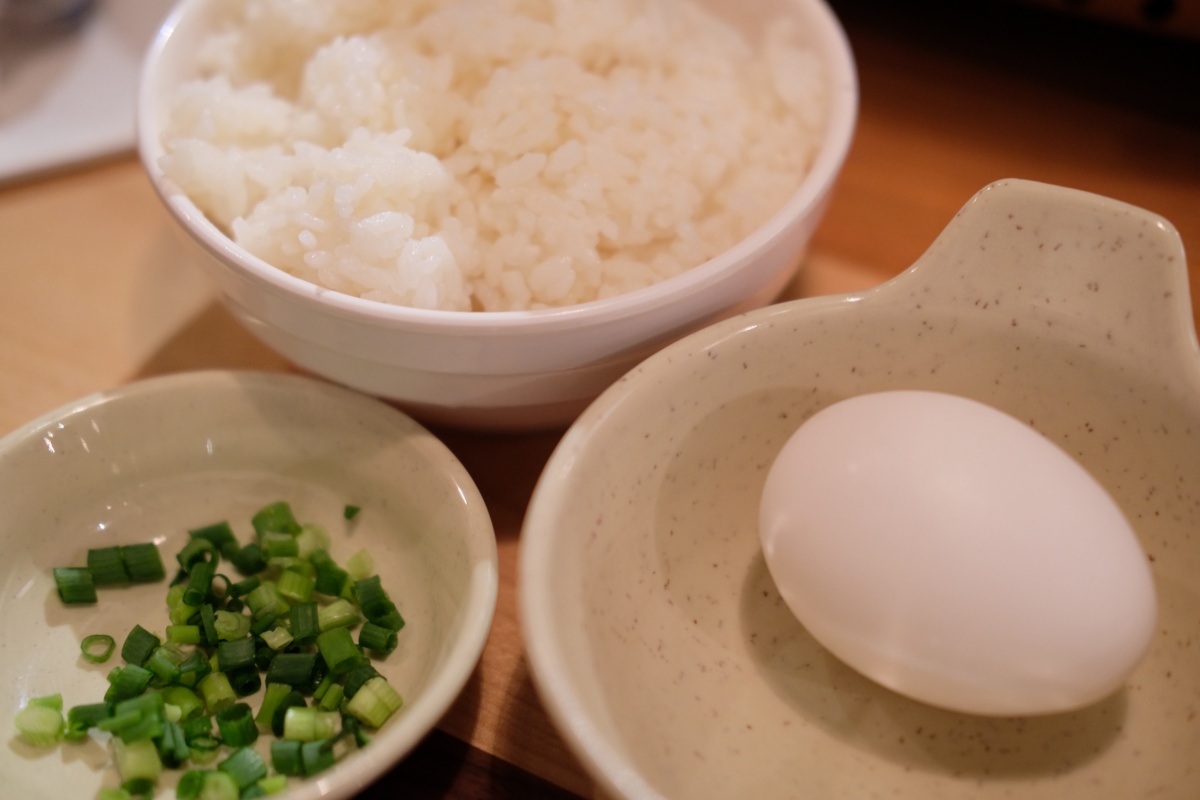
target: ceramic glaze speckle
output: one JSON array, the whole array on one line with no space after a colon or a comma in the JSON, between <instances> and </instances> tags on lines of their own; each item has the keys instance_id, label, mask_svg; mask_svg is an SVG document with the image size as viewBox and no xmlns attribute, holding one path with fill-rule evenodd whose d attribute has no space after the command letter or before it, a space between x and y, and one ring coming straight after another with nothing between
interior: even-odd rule
<instances>
[{"instance_id":1,"label":"ceramic glaze speckle","mask_svg":"<svg viewBox=\"0 0 1200 800\"><path fill-rule=\"evenodd\" d=\"M887 284L855 295L799 300L718 324L652 357L606 394L568 431L535 492L522 538L521 608L533 675L555 722L608 792L625 797L902 798L1196 798L1200 790L1193 754L1200 752L1200 676L1194 642L1200 641L1200 549L1194 531L1200 528L1200 367L1180 242L1169 225L1151 214L1105 198L1020 180L990 186L968 203L914 267ZM1148 653L1123 689L1081 711L1035 718L982 718L938 710L895 695L855 673L821 648L782 604L758 548L756 508L766 471L791 432L817 409L857 393L900 388L928 389L971 396L1024 420L1077 458L1122 506L1149 557L1158 592L1161 625Z\"/></svg>"},{"instance_id":2,"label":"ceramic glaze speckle","mask_svg":"<svg viewBox=\"0 0 1200 800\"><path fill-rule=\"evenodd\" d=\"M245 542L252 513L267 503L286 499L301 521L320 523L332 536L331 554L340 561L365 547L407 622L397 650L377 666L404 697L407 706L374 736L371 744L315 781L297 782L280 800L351 797L416 745L456 698L476 664L490 628L497 592L497 552L489 515L470 477L444 446L411 419L379 402L321 382L292 376L210 372L154 379L88 398L0 439L0 481L7 495L0 512L0 683L9 688L3 706L10 719L30 697L60 692L67 707L101 698L112 664L88 665L78 657L82 637L103 631L120 639L137 622L153 630L165 623L165 584L101 588L95 606L64 607L56 594L50 571L57 566L83 565L88 547L155 541L168 568L192 528L226 519ZM64 752L35 750L15 739L0 754L7 794L31 798L95 795L100 786L115 783L108 749L92 741ZM363 510L349 523L341 514L347 502ZM159 796L173 798L172 778L164 775ZM57 769L43 769L49 757Z\"/></svg>"}]
</instances>

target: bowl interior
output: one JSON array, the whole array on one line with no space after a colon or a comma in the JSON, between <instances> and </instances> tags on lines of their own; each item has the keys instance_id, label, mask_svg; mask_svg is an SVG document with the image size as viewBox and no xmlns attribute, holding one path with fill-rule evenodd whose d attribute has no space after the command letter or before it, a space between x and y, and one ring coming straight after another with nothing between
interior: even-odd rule
<instances>
[{"instance_id":1,"label":"bowl interior","mask_svg":"<svg viewBox=\"0 0 1200 800\"><path fill-rule=\"evenodd\" d=\"M456 697L475 666L490 627L496 594L496 550L490 519L471 478L443 445L410 419L382 403L307 378L216 372L156 378L79 401L0 440L0 480L8 495L0 515L0 667L0 682L11 687L5 707L11 718L29 697L60 692L66 706L97 701L105 692L107 671L121 663L119 652L106 664L92 665L80 658L80 639L91 633L109 633L120 643L136 622L161 635L166 622L165 584L99 588L96 606L63 606L55 592L51 568L84 565L87 548L154 540L169 571L189 529L227 519L244 543L253 535L248 521L255 510L274 500L290 501L299 521L321 523L332 536L331 555L341 562L364 547L406 621L397 650L376 665L404 697L406 705L371 742L316 781L293 782L287 798L346 797L359 790L417 744ZM107 748L92 741L40 752L15 739L0 754L0 767L14 793L33 798L62 796L65 790L92 796L101 785L116 785ZM343 517L347 503L363 509L351 522ZM173 797L170 777L163 777L161 795Z\"/></svg>"},{"instance_id":2,"label":"bowl interior","mask_svg":"<svg viewBox=\"0 0 1200 800\"><path fill-rule=\"evenodd\" d=\"M1200 636L1199 497L1200 371L1178 239L1164 223L1127 206L1050 187L1012 182L981 192L911 271L865 294L797 301L715 325L654 356L604 394L568 432L538 485L522 537L522 611L534 677L555 721L599 781L615 795L633 797L828 796L1124 797L1159 786L1170 797L1194 796L1200 784L1190 762L1200 743L1194 712L1200 681L1192 648ZM1095 475L1123 507L1151 560L1160 603L1159 634L1124 689L1081 712L1026 719L976 717L934 709L889 692L852 671L818 645L785 607L765 567L757 535L757 505L767 470L786 439L805 418L831 402L860 393L899 387L961 393L1015 414L1064 447Z\"/></svg>"}]
</instances>

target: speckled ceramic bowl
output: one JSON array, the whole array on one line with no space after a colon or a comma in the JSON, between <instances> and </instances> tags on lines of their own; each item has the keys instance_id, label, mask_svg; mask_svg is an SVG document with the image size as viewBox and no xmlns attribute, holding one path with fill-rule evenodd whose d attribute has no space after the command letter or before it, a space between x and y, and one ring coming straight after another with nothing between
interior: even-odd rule
<instances>
[{"instance_id":1,"label":"speckled ceramic bowl","mask_svg":"<svg viewBox=\"0 0 1200 800\"><path fill-rule=\"evenodd\" d=\"M169 571L189 529L226 519L245 543L251 539L250 515L268 502L288 500L300 521L319 523L331 534L330 554L341 562L363 547L406 621L397 649L375 666L405 698L405 706L373 735L371 743L311 781L295 779L278 800L334 800L355 795L407 753L433 728L472 674L489 632L497 595L497 550L489 514L467 471L431 433L386 404L316 380L283 375L203 371L147 380L74 402L0 439L0 484L6 497L0 508L0 707L10 721L29 698L60 693L66 707L100 701L107 686L106 673L123 662L118 649L135 622L162 636L166 623L166 583L99 588L97 605L63 606L50 573L54 567L84 565L87 548L155 541ZM43 751L19 740L9 722L9 735L0 751L1 796L29 799L95 798L100 787L119 785L108 747L90 739ZM118 652L105 664L89 664L80 657L80 640L96 632L116 637ZM179 770L162 776L157 798L173 798ZM350 522L344 519L346 503L362 508ZM270 737L260 737L258 747L266 754ZM246 698L257 711L261 697Z\"/></svg>"},{"instance_id":2,"label":"speckled ceramic bowl","mask_svg":"<svg viewBox=\"0 0 1200 800\"><path fill-rule=\"evenodd\" d=\"M1040 184L1006 180L973 198L912 268L883 286L858 294L794 301L717 324L649 358L598 399L566 434L535 491L523 533L520 569L522 620L534 682L566 739L606 792L629 798L1011 798L1057 800L1200 797L1200 533L1200 366L1181 242L1171 225L1149 213L1109 199ZM1160 606L1159 629L1148 654L1120 691L1078 712L1027 719L973 717L934 709L889 692L847 668L816 643L784 606L764 564L756 529L758 500L767 470L787 437L814 411L847 396L899 387L962 393L1017 415L1076 456L1122 504L1151 560Z\"/></svg>"}]
</instances>

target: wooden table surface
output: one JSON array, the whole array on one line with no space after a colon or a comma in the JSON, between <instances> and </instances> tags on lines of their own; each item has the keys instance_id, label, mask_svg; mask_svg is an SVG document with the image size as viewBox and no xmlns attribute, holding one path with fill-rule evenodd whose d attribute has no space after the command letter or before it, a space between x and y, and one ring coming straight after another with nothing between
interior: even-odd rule
<instances>
[{"instance_id":1,"label":"wooden table surface","mask_svg":"<svg viewBox=\"0 0 1200 800\"><path fill-rule=\"evenodd\" d=\"M1158 213L1178 227L1188 253L1200 254L1200 45L1187 39L1057 16L1038 5L944 0L832 2L846 28L860 68L861 106L857 138L806 268L786 294L795 297L864 288L893 277L919 256L962 204L993 179L1018 177L1066 185L1118 198ZM221 306L208 280L187 258L132 154L0 187L0 434L87 393L182 369L231 368L289 371L292 367L244 331ZM517 620L515 577L520 525L533 485L562 432L493 436L438 428L436 432L468 467L489 505L500 545L500 593L495 625L478 669L458 702L426 743L364 796L382 797L404 790L411 797L542 797L592 795L595 787L554 731L531 684ZM1200 305L1199 254L1191 264L1193 307Z\"/></svg>"}]
</instances>

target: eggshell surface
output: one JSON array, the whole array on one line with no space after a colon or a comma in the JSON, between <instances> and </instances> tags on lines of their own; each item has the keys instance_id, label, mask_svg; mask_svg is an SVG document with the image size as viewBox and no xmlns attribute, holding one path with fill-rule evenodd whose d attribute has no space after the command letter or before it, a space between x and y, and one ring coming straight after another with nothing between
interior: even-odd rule
<instances>
[{"instance_id":1,"label":"eggshell surface","mask_svg":"<svg viewBox=\"0 0 1200 800\"><path fill-rule=\"evenodd\" d=\"M890 391L858 396L830 405L807 420L787 441L769 470L760 505L760 533L766 565L786 604L817 640L850 666L879 683L911 698L951 710L988 715L1028 715L1067 711L1089 705L1118 689L1144 654L1154 633L1157 608L1153 578L1144 552L1123 513L1102 486L1066 452L1026 424L987 405L958 396L926 391Z\"/></svg>"}]
</instances>

